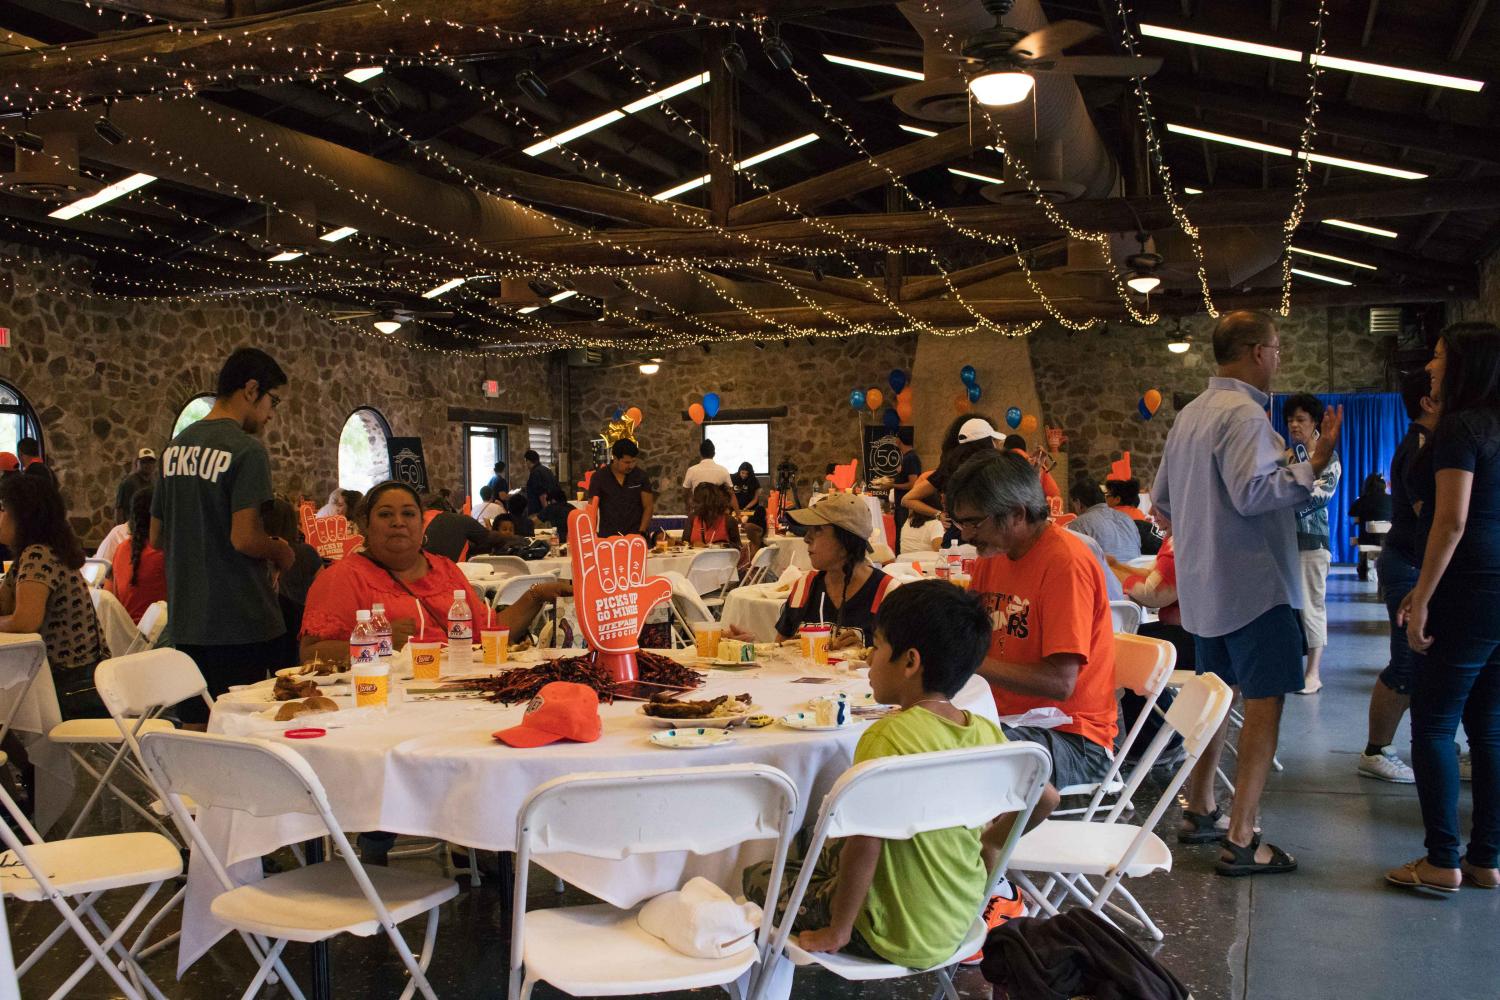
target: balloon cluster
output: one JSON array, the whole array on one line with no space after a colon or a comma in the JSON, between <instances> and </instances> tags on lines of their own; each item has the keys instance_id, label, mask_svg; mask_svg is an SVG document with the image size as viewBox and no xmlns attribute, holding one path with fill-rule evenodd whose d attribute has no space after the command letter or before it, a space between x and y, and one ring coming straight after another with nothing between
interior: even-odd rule
<instances>
[{"instance_id":1,"label":"balloon cluster","mask_svg":"<svg viewBox=\"0 0 1500 1000\"><path fill-rule=\"evenodd\" d=\"M607 445L612 446L616 441L624 439L635 442L635 431L643 421L643 412L637 407L633 406L626 408L616 405L608 408L607 414L609 418L600 433Z\"/></svg>"},{"instance_id":2,"label":"balloon cluster","mask_svg":"<svg viewBox=\"0 0 1500 1000\"><path fill-rule=\"evenodd\" d=\"M1143 420L1149 421L1160 408L1162 401L1162 396L1159 390L1152 388L1145 391L1138 402L1138 411Z\"/></svg>"},{"instance_id":3,"label":"balloon cluster","mask_svg":"<svg viewBox=\"0 0 1500 1000\"><path fill-rule=\"evenodd\" d=\"M911 424L914 408L908 373L899 369L893 369L889 374L888 379L893 403L882 415L882 424L890 432L895 433L902 424ZM888 400L886 393L877 386L866 389L854 388L849 395L849 405L857 411L879 412Z\"/></svg>"},{"instance_id":4,"label":"balloon cluster","mask_svg":"<svg viewBox=\"0 0 1500 1000\"><path fill-rule=\"evenodd\" d=\"M721 397L716 393L711 392L705 394L700 402L696 401L690 404L688 408L689 416L696 425L702 425L705 419L714 419L720 411L721 405Z\"/></svg>"}]
</instances>

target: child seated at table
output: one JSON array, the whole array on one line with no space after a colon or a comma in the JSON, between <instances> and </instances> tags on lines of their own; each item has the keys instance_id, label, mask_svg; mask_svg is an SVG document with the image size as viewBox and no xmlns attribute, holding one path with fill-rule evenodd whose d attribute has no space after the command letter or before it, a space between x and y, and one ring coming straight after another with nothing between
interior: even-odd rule
<instances>
[{"instance_id":1,"label":"child seated at table","mask_svg":"<svg viewBox=\"0 0 1500 1000\"><path fill-rule=\"evenodd\" d=\"M1003 814L982 830L958 828L926 832L905 841L853 836L829 844L823 851L793 924L801 948L816 952L841 951L912 968L927 968L951 957L978 913L990 869L1014 821L1014 814ZM998 744L1006 740L997 724L954 706L952 701L984 659L991 639L991 621L975 597L943 580L913 582L888 593L878 613L869 678L877 702L901 706L899 712L871 724L857 743L854 763L883 757ZM770 865L768 861L748 868L743 879L746 897L764 905ZM1056 793L1050 786L1032 814L1030 825L1036 825L1056 804ZM801 863L789 860L778 910L783 909Z\"/></svg>"}]
</instances>

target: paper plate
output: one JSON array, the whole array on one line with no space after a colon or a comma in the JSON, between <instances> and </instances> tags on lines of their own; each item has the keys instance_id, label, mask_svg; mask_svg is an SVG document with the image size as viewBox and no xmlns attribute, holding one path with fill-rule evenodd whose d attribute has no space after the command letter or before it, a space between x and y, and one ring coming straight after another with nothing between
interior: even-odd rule
<instances>
[{"instance_id":1,"label":"paper plate","mask_svg":"<svg viewBox=\"0 0 1500 1000\"><path fill-rule=\"evenodd\" d=\"M673 728L653 733L648 737L648 741L655 746L672 749L704 749L724 745L735 742L735 738L727 730L720 728L696 727L698 728Z\"/></svg>"},{"instance_id":2,"label":"paper plate","mask_svg":"<svg viewBox=\"0 0 1500 1000\"><path fill-rule=\"evenodd\" d=\"M720 729L727 729L742 723L758 710L752 706L749 710L729 715L695 719L655 717L646 713L644 704L638 708L638 713L653 725L664 728L690 730L699 728Z\"/></svg>"},{"instance_id":3,"label":"paper plate","mask_svg":"<svg viewBox=\"0 0 1500 1000\"><path fill-rule=\"evenodd\" d=\"M815 712L794 712L780 717L777 721L781 724L790 728L808 731L833 731L852 728L856 726L860 720L853 718L844 725L818 725L817 716Z\"/></svg>"},{"instance_id":4,"label":"paper plate","mask_svg":"<svg viewBox=\"0 0 1500 1000\"><path fill-rule=\"evenodd\" d=\"M723 659L708 657L697 657L694 665L707 669L740 670L759 669L762 664L758 661L743 661Z\"/></svg>"},{"instance_id":5,"label":"paper plate","mask_svg":"<svg viewBox=\"0 0 1500 1000\"><path fill-rule=\"evenodd\" d=\"M821 702L847 702L853 710L877 707L879 704L875 699L872 691L856 692L841 691L817 696L809 700L809 704L815 704Z\"/></svg>"},{"instance_id":6,"label":"paper plate","mask_svg":"<svg viewBox=\"0 0 1500 1000\"><path fill-rule=\"evenodd\" d=\"M352 678L352 669L332 674L301 674L301 666L294 666L281 669L276 671L276 676L289 678L298 681L312 680L320 686L330 686L350 683Z\"/></svg>"}]
</instances>

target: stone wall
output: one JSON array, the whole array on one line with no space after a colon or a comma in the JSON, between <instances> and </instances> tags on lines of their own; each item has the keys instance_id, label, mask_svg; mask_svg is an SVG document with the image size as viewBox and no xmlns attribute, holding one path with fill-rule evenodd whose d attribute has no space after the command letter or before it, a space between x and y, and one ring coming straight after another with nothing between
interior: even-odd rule
<instances>
[{"instance_id":1,"label":"stone wall","mask_svg":"<svg viewBox=\"0 0 1500 1000\"><path fill-rule=\"evenodd\" d=\"M535 418L559 420L557 374L544 358L487 362L417 350L326 321L286 299L261 297L189 303L106 298L89 294L84 261L36 260L14 247L0 246L0 272L13 278L0 284L0 326L11 327L14 347L0 352L0 377L18 388L38 412L47 460L59 474L76 529L87 544L98 543L111 524L114 490L140 447L163 448L179 411L194 396L212 389L220 362L237 346L258 346L272 354L291 379L265 436L277 490L324 498L337 480L338 441L343 425L354 408L370 405L382 412L396 436L422 436L430 483L462 494L462 425L448 422L448 406L519 412ZM527 446L524 427L508 435L513 466ZM501 381L501 398L484 399L480 382L486 375Z\"/></svg>"},{"instance_id":2,"label":"stone wall","mask_svg":"<svg viewBox=\"0 0 1500 1000\"><path fill-rule=\"evenodd\" d=\"M911 369L915 347L914 336L852 338L847 344L831 338L793 342L788 348L774 342L761 351L749 343L714 345L708 355L696 347L665 353L658 374L642 376L634 365L570 369L571 452L574 480L590 466L590 445L615 405L640 407L645 418L637 434L645 469L665 490L658 498L662 510L683 510L680 482L685 468L698 461L699 429L684 415L690 403L709 391L719 393L724 410L785 406L789 416L771 420L771 462L789 459L798 466L804 485L820 480L828 462L845 462L860 453L860 422L847 402L854 387L878 387L888 395L887 377L893 368ZM875 419L866 410L865 421Z\"/></svg>"},{"instance_id":3,"label":"stone wall","mask_svg":"<svg viewBox=\"0 0 1500 1000\"><path fill-rule=\"evenodd\" d=\"M1483 260L1479 268L1479 286L1477 298L1458 303L1453 313L1454 321L1483 321L1500 324L1500 251Z\"/></svg>"}]
</instances>

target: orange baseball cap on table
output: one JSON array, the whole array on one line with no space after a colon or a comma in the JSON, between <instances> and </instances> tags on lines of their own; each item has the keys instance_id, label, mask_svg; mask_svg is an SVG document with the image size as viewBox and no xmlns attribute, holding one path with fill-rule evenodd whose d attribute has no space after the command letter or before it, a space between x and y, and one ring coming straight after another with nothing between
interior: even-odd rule
<instances>
[{"instance_id":1,"label":"orange baseball cap on table","mask_svg":"<svg viewBox=\"0 0 1500 1000\"><path fill-rule=\"evenodd\" d=\"M599 717L597 692L586 685L570 682L550 682L543 687L528 705L520 725L491 734L496 739L516 748L532 748L547 745L564 739L580 742L591 742L600 738L603 723Z\"/></svg>"}]
</instances>

